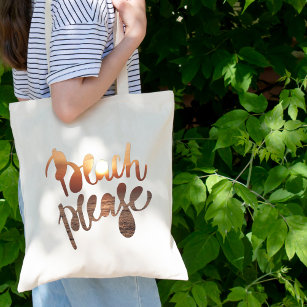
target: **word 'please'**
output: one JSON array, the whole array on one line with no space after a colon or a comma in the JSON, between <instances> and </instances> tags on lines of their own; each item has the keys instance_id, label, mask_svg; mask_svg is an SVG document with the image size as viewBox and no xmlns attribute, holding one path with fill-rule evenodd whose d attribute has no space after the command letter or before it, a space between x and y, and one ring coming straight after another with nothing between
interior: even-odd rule
<instances>
[{"instance_id":1,"label":"word 'please'","mask_svg":"<svg viewBox=\"0 0 307 307\"><path fill-rule=\"evenodd\" d=\"M116 211L115 208L115 197L108 193L105 193L102 197L100 203L100 214L98 217L94 217L94 213L97 205L97 198L94 194L88 199L87 204L88 226L86 224L83 211L84 195L80 194L77 201L77 209L75 209L71 206L64 206L60 203L58 207L60 214L58 223L60 223L62 219L68 236L68 237L73 248L78 249L73 236L72 231L78 231L81 225L85 231L90 231L93 222L99 221L102 217L106 217L110 215L117 216L120 212L119 219L119 228L120 232L124 237L129 238L134 235L136 226L134 218L130 210L130 208L134 211L142 211L148 206L152 197L152 193L147 190L147 200L144 206L139 209L135 207L135 202L140 196L143 190L143 187L138 186L133 189L130 194L130 199L128 203L125 202L126 186L124 183L120 183L117 188L117 193L120 203ZM69 223L65 210L69 210L72 215L71 221ZM123 208L123 210L119 211Z\"/></svg>"}]
</instances>

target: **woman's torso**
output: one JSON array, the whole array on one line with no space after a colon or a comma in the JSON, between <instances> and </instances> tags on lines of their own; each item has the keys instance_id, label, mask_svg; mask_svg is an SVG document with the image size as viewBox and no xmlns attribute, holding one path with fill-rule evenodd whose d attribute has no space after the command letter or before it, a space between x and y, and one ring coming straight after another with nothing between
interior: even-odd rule
<instances>
[{"instance_id":1,"label":"woman's torso","mask_svg":"<svg viewBox=\"0 0 307 307\"><path fill-rule=\"evenodd\" d=\"M48 79L51 83L81 76L98 76L102 59L113 49L113 28L115 17L114 8L111 0L52 0L53 27L53 44L54 52L51 53L50 62L53 68L53 72ZM27 71L22 71L13 69L13 75L15 96L19 98L34 99L49 97L50 93L46 79L48 75L47 60L45 38L45 0L32 0L32 17L29 35L27 61ZM141 93L139 69L139 56L137 48L127 62L129 85L129 89L130 93ZM113 83L104 96L115 95L115 83Z\"/></svg>"}]
</instances>

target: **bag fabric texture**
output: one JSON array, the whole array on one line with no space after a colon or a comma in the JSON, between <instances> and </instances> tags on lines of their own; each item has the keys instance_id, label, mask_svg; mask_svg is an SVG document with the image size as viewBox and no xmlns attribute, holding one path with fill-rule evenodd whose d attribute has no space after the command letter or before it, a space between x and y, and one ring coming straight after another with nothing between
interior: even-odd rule
<instances>
[{"instance_id":1,"label":"bag fabric texture","mask_svg":"<svg viewBox=\"0 0 307 307\"><path fill-rule=\"evenodd\" d=\"M127 70L125 66L117 78L117 95L104 97L72 123L64 123L57 118L53 112L51 98L46 98L13 103L9 105L11 125L20 167L20 184L24 201L25 233L26 248L17 291L23 292L45 283L64 278L78 277L91 278L107 278L129 276L138 276L165 279L188 280L188 274L176 244L171 234L172 212L172 136L174 109L174 95L172 91L164 91L140 94L129 94ZM46 46L49 66L49 48L51 33L51 0L46 0L45 14ZM123 26L116 11L115 34L115 47L124 35Z\"/></svg>"}]
</instances>

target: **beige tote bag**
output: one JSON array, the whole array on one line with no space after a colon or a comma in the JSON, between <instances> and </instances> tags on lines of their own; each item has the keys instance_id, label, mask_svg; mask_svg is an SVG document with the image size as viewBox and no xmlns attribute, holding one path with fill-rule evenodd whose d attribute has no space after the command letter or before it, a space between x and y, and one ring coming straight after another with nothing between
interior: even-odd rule
<instances>
[{"instance_id":1,"label":"beige tote bag","mask_svg":"<svg viewBox=\"0 0 307 307\"><path fill-rule=\"evenodd\" d=\"M117 80L117 95L103 98L71 124L61 122L53 113L51 98L38 99L10 104L11 124L20 165L20 175L21 189L24 201L25 231L26 248L18 288L19 292L30 290L39 285L63 278L79 277L90 278L104 278L128 276L138 276L165 279L188 280L188 275L180 254L170 231L172 219L172 132L174 109L174 96L172 91L167 91L139 94L129 94L127 70L125 66ZM46 0L46 42L49 68L49 47L51 28L51 0ZM123 36L123 27L116 12L116 45L119 35Z\"/></svg>"}]
</instances>

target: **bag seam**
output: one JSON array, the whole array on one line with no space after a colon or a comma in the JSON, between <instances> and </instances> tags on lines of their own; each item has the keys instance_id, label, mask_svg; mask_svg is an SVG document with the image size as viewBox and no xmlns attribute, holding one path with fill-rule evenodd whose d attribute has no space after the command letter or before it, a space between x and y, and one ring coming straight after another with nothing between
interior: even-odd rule
<instances>
[{"instance_id":1,"label":"bag seam","mask_svg":"<svg viewBox=\"0 0 307 307\"><path fill-rule=\"evenodd\" d=\"M141 304L140 292L139 289L138 278L139 277L135 276L135 280L137 293L138 303L139 307L143 306Z\"/></svg>"}]
</instances>

